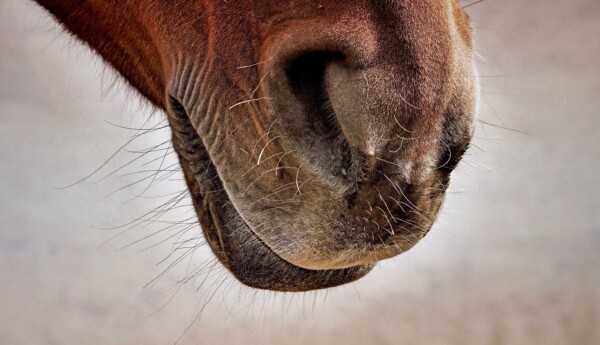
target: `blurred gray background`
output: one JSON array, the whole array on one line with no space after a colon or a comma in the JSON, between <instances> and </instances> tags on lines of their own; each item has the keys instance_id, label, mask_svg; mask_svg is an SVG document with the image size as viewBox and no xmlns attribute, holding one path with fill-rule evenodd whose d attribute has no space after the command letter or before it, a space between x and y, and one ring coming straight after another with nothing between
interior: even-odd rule
<instances>
[{"instance_id":1,"label":"blurred gray background","mask_svg":"<svg viewBox=\"0 0 600 345\"><path fill-rule=\"evenodd\" d=\"M114 77L93 54L69 37L35 4L22 0L1 0L0 9L0 344L174 344L179 338L182 344L571 344L600 344L600 2L596 0L488 0L468 8L476 30L482 90L481 110L474 145L456 173L445 206L432 232L415 248L404 255L381 263L375 271L355 284L317 293L289 294L262 292L242 287L214 262L206 246L182 255L201 242L198 228L183 223L158 233L173 221L190 218L190 207L182 207L161 221L127 225L184 188L178 173L156 175L151 170L177 163L167 147L168 132L161 129L136 138L103 167L103 163L138 132L129 128L159 126L162 114L151 114L125 86L111 87ZM101 167L97 173L72 187L60 189L81 179ZM156 150L144 156L143 149L155 146Z\"/></svg>"}]
</instances>

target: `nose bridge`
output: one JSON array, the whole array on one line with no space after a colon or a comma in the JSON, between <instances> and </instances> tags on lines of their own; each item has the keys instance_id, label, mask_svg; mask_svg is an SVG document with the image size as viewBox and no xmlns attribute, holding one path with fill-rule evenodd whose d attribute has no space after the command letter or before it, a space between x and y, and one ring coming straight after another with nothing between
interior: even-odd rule
<instances>
[{"instance_id":1,"label":"nose bridge","mask_svg":"<svg viewBox=\"0 0 600 345\"><path fill-rule=\"evenodd\" d=\"M452 61L452 46L449 28L450 9L445 0L423 0L421 1L377 1L372 10L379 44L379 48L371 66L370 75L380 81L382 88L378 94L388 94L394 98L391 102L404 105L413 110L431 107L443 94L442 89L446 87L449 79Z\"/></svg>"},{"instance_id":2,"label":"nose bridge","mask_svg":"<svg viewBox=\"0 0 600 345\"><path fill-rule=\"evenodd\" d=\"M399 132L410 132L410 126L434 129L441 116L440 105L448 98L450 74L452 60L447 21L447 7L443 1L369 1L368 14L361 23L375 42L371 43L368 57L359 66L351 62L365 56L355 58L352 54L360 54L364 49L349 49L344 52L347 60L335 61L328 65L324 78L330 101L344 134L352 146L369 155L380 155L389 141ZM365 40L358 40L357 45L365 48ZM345 34L346 30L338 30L333 35ZM341 26L355 23L340 23Z\"/></svg>"}]
</instances>

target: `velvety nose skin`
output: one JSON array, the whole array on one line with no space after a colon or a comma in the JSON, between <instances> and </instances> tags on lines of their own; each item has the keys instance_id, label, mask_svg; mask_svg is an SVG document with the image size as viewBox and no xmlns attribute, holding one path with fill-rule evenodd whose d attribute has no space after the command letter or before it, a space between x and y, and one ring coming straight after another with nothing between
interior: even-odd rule
<instances>
[{"instance_id":1,"label":"velvety nose skin","mask_svg":"<svg viewBox=\"0 0 600 345\"><path fill-rule=\"evenodd\" d=\"M343 278L335 278L334 282L349 281L367 270L377 261L406 251L428 232L441 204L451 170L470 137L470 102L465 95L470 93L471 53L455 26L450 2L441 0L403 1L323 1L322 9L308 0L303 16L284 11L296 5L282 0L282 7L261 13L253 13L261 23L252 49L243 50L249 61L240 61L232 75L252 76L252 85L240 85L245 93L231 99L225 113L233 127L244 124L231 140L231 145L215 145L219 121L196 126L207 147L226 194L215 203L228 206L214 226L231 271L242 280L254 286L268 285L270 280L292 275L299 286L316 277L315 272L343 271ZM251 282L256 275L264 278Z\"/></svg>"},{"instance_id":2,"label":"velvety nose skin","mask_svg":"<svg viewBox=\"0 0 600 345\"><path fill-rule=\"evenodd\" d=\"M468 116L461 115L466 108L460 100L451 101L458 89L468 89L468 80L457 81L457 74L466 75L471 71L458 69L457 56L470 61L470 54L458 54L462 44L451 21L453 14L447 1L425 1L361 2L324 6L325 14L305 17L278 18L277 24L264 31L255 66L259 81L252 98L257 100L259 127L264 128L245 151L252 157L252 168L241 176L216 159L220 177L235 209L257 238L275 254L290 264L309 270L343 269L368 264L397 254L413 246L429 229L443 199L449 172L439 170L449 159L439 162L443 151L456 157L454 147L468 142Z\"/></svg>"},{"instance_id":3,"label":"velvety nose skin","mask_svg":"<svg viewBox=\"0 0 600 345\"><path fill-rule=\"evenodd\" d=\"M283 270L286 265L312 272L344 271L351 277L381 260L408 250L429 230L441 204L451 170L470 137L471 103L466 95L472 90L470 44L456 27L454 16L460 9L443 0L395 1L323 1L323 7L307 0L302 16L284 10L295 6L282 0L282 7L254 15L261 21L260 34L255 43L256 51L250 62L238 64L253 67L239 70L249 74L255 71L255 83L248 88L251 95L243 106L231 108L228 114L237 121L249 117L242 109L254 110L251 124L255 131L244 140L252 144L235 151L241 163L247 155L251 161L242 177L229 161L231 157L216 150L210 152L236 216L223 222L223 244L232 272L242 279L264 274L264 281L281 275L270 272ZM256 265L254 259L270 258L265 266ZM260 273L247 273L258 267ZM282 260L276 266L274 256Z\"/></svg>"},{"instance_id":4,"label":"velvety nose skin","mask_svg":"<svg viewBox=\"0 0 600 345\"><path fill-rule=\"evenodd\" d=\"M308 270L334 270L365 266L400 253L413 246L430 228L441 203L450 171L439 171L448 159L440 160L443 155L457 157L469 138L469 106L455 95L468 92L470 82L463 77L471 73L458 58L470 61L470 54L453 23L453 10L449 2L438 0L417 1L345 2L324 1L323 10L315 6L304 13L289 16L281 9L271 18L269 13L255 14L265 22L258 30L260 34L255 43L256 55L252 69L241 69L239 73L256 74L256 83L249 88L243 105L228 108L225 112L234 126L243 119L249 119L245 137L235 136L241 143L230 147L214 145L219 123L213 120L208 126L197 125L233 207L241 222L236 226L226 223L222 242L233 241L240 228L251 232L262 245L289 264ZM250 244L240 241L225 246L236 248L227 253L229 260L243 266L241 251Z\"/></svg>"}]
</instances>

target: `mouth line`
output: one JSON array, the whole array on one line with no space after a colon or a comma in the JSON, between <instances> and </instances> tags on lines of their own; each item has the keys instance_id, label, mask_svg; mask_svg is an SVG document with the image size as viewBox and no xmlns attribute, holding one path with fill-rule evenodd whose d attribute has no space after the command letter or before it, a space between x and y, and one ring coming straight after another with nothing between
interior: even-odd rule
<instances>
[{"instance_id":1,"label":"mouth line","mask_svg":"<svg viewBox=\"0 0 600 345\"><path fill-rule=\"evenodd\" d=\"M373 268L375 264L360 265L342 269L310 270L295 265L283 259L262 241L242 218L230 202L226 191L211 193L207 211L210 215L210 221L202 223L202 229L213 251L229 271L240 281L244 284L255 288L282 291L305 291L332 287L354 281L364 276ZM230 229L234 223L237 227ZM214 194L219 193L219 198ZM192 197L196 200L196 196Z\"/></svg>"},{"instance_id":2,"label":"mouth line","mask_svg":"<svg viewBox=\"0 0 600 345\"><path fill-rule=\"evenodd\" d=\"M331 287L347 283L358 279L365 275L374 267L375 263L353 266L348 268L315 270L303 268L287 261L280 256L267 245L262 240L243 219L232 204L226 191L222 188L217 191L211 191L209 196L200 196L192 195L195 204L197 199L204 200L202 207L206 207L205 214L209 215L207 222L202 222L202 229L212 250L226 267L244 284L263 289L283 291L304 291ZM247 263L239 261L239 252L232 252L229 248L240 246L240 243L252 243L252 251L258 251L263 261L263 272L249 272ZM256 281L257 277L268 278L270 275L269 281ZM215 176L218 185L222 185L220 178ZM236 241L236 235L244 238ZM246 259L246 253L241 254ZM253 273L249 277L246 273ZM251 263L257 264L256 260ZM235 224L235 229L231 228ZM285 281L285 285L280 282Z\"/></svg>"}]
</instances>

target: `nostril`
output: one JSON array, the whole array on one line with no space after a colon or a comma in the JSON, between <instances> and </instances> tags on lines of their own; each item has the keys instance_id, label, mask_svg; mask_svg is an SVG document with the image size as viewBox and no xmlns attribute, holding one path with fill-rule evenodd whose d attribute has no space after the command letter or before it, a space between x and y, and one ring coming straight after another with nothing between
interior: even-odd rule
<instances>
[{"instance_id":1,"label":"nostril","mask_svg":"<svg viewBox=\"0 0 600 345\"><path fill-rule=\"evenodd\" d=\"M315 51L302 54L287 63L285 71L289 86L300 110L300 114L292 114L297 117L290 123L296 123L298 127L292 129L298 139L302 140L301 145L308 149L310 146L315 163L336 176L346 178L350 175L352 164L352 157L349 145L345 139L330 101L324 78L327 66L334 61L343 61L344 55L338 52L326 51Z\"/></svg>"},{"instance_id":2,"label":"nostril","mask_svg":"<svg viewBox=\"0 0 600 345\"><path fill-rule=\"evenodd\" d=\"M336 136L340 134L340 129L331 106L325 85L324 77L325 69L330 62L344 58L341 53L322 51L324 52L313 52L304 54L290 62L286 69L289 82L294 94L303 105L304 109L311 118L308 119L315 129L326 135Z\"/></svg>"}]
</instances>

